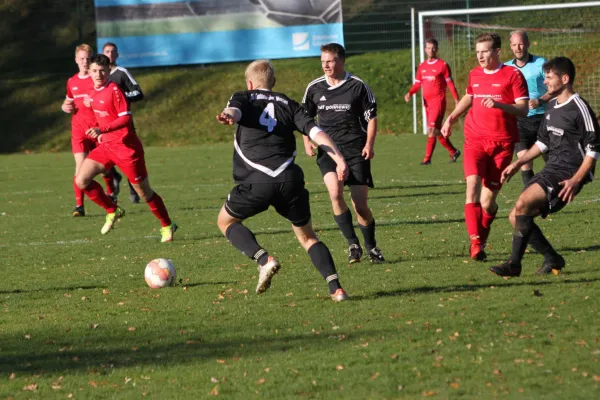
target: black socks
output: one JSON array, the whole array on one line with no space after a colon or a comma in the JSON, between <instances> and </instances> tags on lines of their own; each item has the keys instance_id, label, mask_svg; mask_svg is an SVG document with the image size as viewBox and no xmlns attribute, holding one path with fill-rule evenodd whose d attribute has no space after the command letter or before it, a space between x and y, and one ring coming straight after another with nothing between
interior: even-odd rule
<instances>
[{"instance_id":1,"label":"black socks","mask_svg":"<svg viewBox=\"0 0 600 400\"><path fill-rule=\"evenodd\" d=\"M333 259L329 250L323 242L317 242L308 249L308 254L313 264L327 282L329 286L329 290L332 295L336 290L341 288Z\"/></svg>"},{"instance_id":2,"label":"black socks","mask_svg":"<svg viewBox=\"0 0 600 400\"><path fill-rule=\"evenodd\" d=\"M247 227L240 223L234 223L229 226L226 231L226 236L233 246L246 256L253 259L258 262L258 264L262 266L268 262L268 253L258 244L254 235Z\"/></svg>"}]
</instances>

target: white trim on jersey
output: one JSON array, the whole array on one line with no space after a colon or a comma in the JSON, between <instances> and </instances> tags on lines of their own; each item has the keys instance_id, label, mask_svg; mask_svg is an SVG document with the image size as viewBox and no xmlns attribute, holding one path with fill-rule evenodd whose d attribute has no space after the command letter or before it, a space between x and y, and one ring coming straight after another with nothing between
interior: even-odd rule
<instances>
[{"instance_id":1,"label":"white trim on jersey","mask_svg":"<svg viewBox=\"0 0 600 400\"><path fill-rule=\"evenodd\" d=\"M326 90L332 90L337 88L343 85L348 79L351 75L350 73L346 72L345 71L345 75L342 81L335 85L331 85L326 76L326 82L330 87Z\"/></svg>"},{"instance_id":2,"label":"white trim on jersey","mask_svg":"<svg viewBox=\"0 0 600 400\"><path fill-rule=\"evenodd\" d=\"M494 71L490 71L484 68L482 68L484 73L489 75L497 73L501 69L504 64L501 63L499 67L495 70Z\"/></svg>"},{"instance_id":3,"label":"white trim on jersey","mask_svg":"<svg viewBox=\"0 0 600 400\"><path fill-rule=\"evenodd\" d=\"M544 153L548 151L548 146L545 145L545 144L538 140L535 143L539 149L540 149L542 153Z\"/></svg>"},{"instance_id":4,"label":"white trim on jersey","mask_svg":"<svg viewBox=\"0 0 600 400\"><path fill-rule=\"evenodd\" d=\"M321 76L321 77L314 80L308 84L303 98L302 101L303 104L306 103L306 99L309 88L317 83L322 81L326 79L326 77L325 76Z\"/></svg>"},{"instance_id":5,"label":"white trim on jersey","mask_svg":"<svg viewBox=\"0 0 600 400\"><path fill-rule=\"evenodd\" d=\"M353 75L351 75L350 78L357 80L362 83L365 87L366 88L369 99L370 102L375 103L375 98L373 94L367 84L359 78Z\"/></svg>"},{"instance_id":6,"label":"white trim on jersey","mask_svg":"<svg viewBox=\"0 0 600 400\"><path fill-rule=\"evenodd\" d=\"M585 124L585 128L587 132L593 132L595 131L593 121L591 116L587 107L583 101L579 96L578 94L575 94L571 97L573 97L575 102L579 108L584 119ZM597 134L600 132L596 132Z\"/></svg>"},{"instance_id":7,"label":"white trim on jersey","mask_svg":"<svg viewBox=\"0 0 600 400\"><path fill-rule=\"evenodd\" d=\"M426 60L427 64L432 65L439 61L439 59L434 59L436 60L432 62L428 60Z\"/></svg>"},{"instance_id":8,"label":"white trim on jersey","mask_svg":"<svg viewBox=\"0 0 600 400\"><path fill-rule=\"evenodd\" d=\"M529 96L524 96L526 97L521 97L517 98L514 100L515 102L519 100L529 99Z\"/></svg>"},{"instance_id":9,"label":"white trim on jersey","mask_svg":"<svg viewBox=\"0 0 600 400\"><path fill-rule=\"evenodd\" d=\"M421 83L421 81L416 79L413 81L416 83Z\"/></svg>"},{"instance_id":10,"label":"white trim on jersey","mask_svg":"<svg viewBox=\"0 0 600 400\"><path fill-rule=\"evenodd\" d=\"M74 100L74 98L70 98L67 94L66 99L69 100Z\"/></svg>"},{"instance_id":11,"label":"white trim on jersey","mask_svg":"<svg viewBox=\"0 0 600 400\"><path fill-rule=\"evenodd\" d=\"M309 137L314 140L314 139L318 133L322 132L324 133L322 129L320 127L316 126L312 128L309 133Z\"/></svg>"},{"instance_id":12,"label":"white trim on jersey","mask_svg":"<svg viewBox=\"0 0 600 400\"><path fill-rule=\"evenodd\" d=\"M128 111L124 112L118 113L119 118L120 116L131 115L131 111Z\"/></svg>"},{"instance_id":13,"label":"white trim on jersey","mask_svg":"<svg viewBox=\"0 0 600 400\"><path fill-rule=\"evenodd\" d=\"M579 149L583 159L584 157L585 159L586 154L587 155L582 148L580 143L578 143L578 149ZM594 178L594 176L592 170L590 170L589 173L590 180L593 180ZM592 152L589 153L597 154L598 153ZM595 157L591 155L590 155L590 157ZM593 158L596 159L598 158Z\"/></svg>"},{"instance_id":14,"label":"white trim on jersey","mask_svg":"<svg viewBox=\"0 0 600 400\"><path fill-rule=\"evenodd\" d=\"M296 151L294 151L293 156L287 160L280 166L274 171L262 165L253 162L246 157L243 153L236 140L234 140L234 147L236 151L245 162L252 167L264 173L269 176L274 178L281 174L293 161L296 155Z\"/></svg>"},{"instance_id":15,"label":"white trim on jersey","mask_svg":"<svg viewBox=\"0 0 600 400\"><path fill-rule=\"evenodd\" d=\"M564 102L559 104L557 98L551 100L555 100L555 104L554 108L560 108L566 105L571 102L571 101L574 97L576 94L576 93L571 96Z\"/></svg>"},{"instance_id":16,"label":"white trim on jersey","mask_svg":"<svg viewBox=\"0 0 600 400\"><path fill-rule=\"evenodd\" d=\"M134 78L133 77L126 68L125 68L118 66L114 69L116 70L111 71L111 74L118 70L119 70L125 73L130 80L134 85L138 85Z\"/></svg>"}]
</instances>

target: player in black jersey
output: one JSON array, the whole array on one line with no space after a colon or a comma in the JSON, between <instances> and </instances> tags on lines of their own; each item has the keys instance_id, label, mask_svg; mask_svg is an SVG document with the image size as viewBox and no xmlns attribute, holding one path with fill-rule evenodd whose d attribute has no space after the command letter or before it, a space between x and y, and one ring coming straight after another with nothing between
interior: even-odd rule
<instances>
[{"instance_id":1,"label":"player in black jersey","mask_svg":"<svg viewBox=\"0 0 600 400\"><path fill-rule=\"evenodd\" d=\"M544 261L537 274L559 274L565 265L565 259L555 251L534 221L535 216L545 217L550 213L558 212L576 196L585 184L592 181L596 161L600 153L600 129L595 114L587 102L574 92L575 67L571 60L565 57L558 57L544 63L545 81L549 93L556 97L548 103L544 117L538 133L538 141L527 152L503 171L502 181L507 180L519 171L521 166L546 152L550 155L545 167L531 179L521 194L510 214L509 218L514 228L511 256L508 261L489 270L500 276L521 276L521 261L528 243L538 252L544 255Z\"/></svg>"},{"instance_id":2,"label":"player in black jersey","mask_svg":"<svg viewBox=\"0 0 600 400\"><path fill-rule=\"evenodd\" d=\"M363 252L354 230L351 213L344 199L344 184L350 187L352 203L357 216L359 227L364 237L364 242L370 262L383 262L384 258L380 249L376 246L375 233L375 221L368 205L368 189L373 187L370 161L374 156L374 144L377 131L377 108L374 96L368 86L357 77L345 71L344 67L345 57L345 49L336 42L321 46L321 61L324 75L309 84L302 101L307 113L311 117L318 116L318 123L337 145L349 166L350 170L348 179L344 182L339 182L335 173L335 163L322 149L318 150L317 161L331 200L335 220L349 245L349 263L360 262ZM314 156L314 146L307 137L304 137L305 152L310 156Z\"/></svg>"},{"instance_id":3,"label":"player in black jersey","mask_svg":"<svg viewBox=\"0 0 600 400\"><path fill-rule=\"evenodd\" d=\"M144 96L141 88L127 69L117 66L116 62L119 56L117 45L108 41L103 47L103 54L109 58L110 62L110 80L114 82L124 92L126 99L130 102L137 102L143 100ZM139 203L140 199L139 196L131 184L129 182L130 194L130 199L132 203ZM115 180L114 185L117 189L114 199L115 201L119 191L119 185L122 178L120 174L113 168Z\"/></svg>"},{"instance_id":4,"label":"player in black jersey","mask_svg":"<svg viewBox=\"0 0 600 400\"><path fill-rule=\"evenodd\" d=\"M274 67L266 60L256 60L247 67L245 75L248 90L234 93L223 111L216 119L222 124L229 125L238 124L234 140L233 175L236 186L232 189L218 216L218 227L232 245L259 264L259 278L256 291L259 295L269 288L273 277L280 268L280 263L259 245L253 233L242 224L243 220L265 211L271 206L282 216L290 221L300 244L308 253L312 262L328 283L331 297L336 302L345 300L349 297L341 287L330 251L317 237L312 227L308 192L304 186L304 175L302 169L294 163L296 152L295 129L310 136L335 160L337 177L341 182L348 176L348 167L336 145L315 123L313 118L307 116L299 104L284 94L271 91L275 83Z\"/></svg>"}]
</instances>

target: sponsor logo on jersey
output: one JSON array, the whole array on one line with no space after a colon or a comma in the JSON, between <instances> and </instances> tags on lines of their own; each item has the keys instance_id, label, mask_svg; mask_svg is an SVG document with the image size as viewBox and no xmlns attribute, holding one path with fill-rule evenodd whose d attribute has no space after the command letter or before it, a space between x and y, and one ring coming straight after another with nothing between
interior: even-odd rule
<instances>
[{"instance_id":1,"label":"sponsor logo on jersey","mask_svg":"<svg viewBox=\"0 0 600 400\"><path fill-rule=\"evenodd\" d=\"M495 87L501 87L501 84L493 83L492 86Z\"/></svg>"},{"instance_id":2,"label":"sponsor logo on jersey","mask_svg":"<svg viewBox=\"0 0 600 400\"><path fill-rule=\"evenodd\" d=\"M78 87L76 86L71 89L73 90L78 90Z\"/></svg>"},{"instance_id":3,"label":"sponsor logo on jersey","mask_svg":"<svg viewBox=\"0 0 600 400\"><path fill-rule=\"evenodd\" d=\"M438 72L434 69L432 69L432 72Z\"/></svg>"},{"instance_id":4,"label":"sponsor logo on jersey","mask_svg":"<svg viewBox=\"0 0 600 400\"><path fill-rule=\"evenodd\" d=\"M108 117L109 115L109 113L105 111L94 110L94 112L100 116L100 117L105 118L103 117Z\"/></svg>"},{"instance_id":5,"label":"sponsor logo on jersey","mask_svg":"<svg viewBox=\"0 0 600 400\"><path fill-rule=\"evenodd\" d=\"M252 93L250 99L250 101L260 100L273 101L277 101L287 105L289 103L286 99L279 96L272 95L260 93Z\"/></svg>"},{"instance_id":6,"label":"sponsor logo on jersey","mask_svg":"<svg viewBox=\"0 0 600 400\"><path fill-rule=\"evenodd\" d=\"M318 100L321 101L326 101L326 100L325 96L323 96Z\"/></svg>"},{"instance_id":7,"label":"sponsor logo on jersey","mask_svg":"<svg viewBox=\"0 0 600 400\"><path fill-rule=\"evenodd\" d=\"M474 94L474 98L488 98L498 99L502 99L502 95L500 94Z\"/></svg>"},{"instance_id":8,"label":"sponsor logo on jersey","mask_svg":"<svg viewBox=\"0 0 600 400\"><path fill-rule=\"evenodd\" d=\"M564 134L564 130L553 126L547 126L547 130L558 136L563 136Z\"/></svg>"},{"instance_id":9,"label":"sponsor logo on jersey","mask_svg":"<svg viewBox=\"0 0 600 400\"><path fill-rule=\"evenodd\" d=\"M324 110L328 111L330 110L338 112L344 111L348 111L352 108L350 104L333 104L331 105L319 105L318 108L320 110Z\"/></svg>"},{"instance_id":10,"label":"sponsor logo on jersey","mask_svg":"<svg viewBox=\"0 0 600 400\"><path fill-rule=\"evenodd\" d=\"M425 69L420 71L423 73L426 73L427 71Z\"/></svg>"},{"instance_id":11,"label":"sponsor logo on jersey","mask_svg":"<svg viewBox=\"0 0 600 400\"><path fill-rule=\"evenodd\" d=\"M478 87L481 85L477 84L474 84L473 87Z\"/></svg>"}]
</instances>

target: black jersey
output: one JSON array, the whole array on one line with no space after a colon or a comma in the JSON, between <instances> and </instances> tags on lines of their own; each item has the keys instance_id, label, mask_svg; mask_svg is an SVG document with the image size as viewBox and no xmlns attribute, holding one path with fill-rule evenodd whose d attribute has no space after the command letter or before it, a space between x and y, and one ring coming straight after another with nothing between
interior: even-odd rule
<instances>
[{"instance_id":1,"label":"black jersey","mask_svg":"<svg viewBox=\"0 0 600 400\"><path fill-rule=\"evenodd\" d=\"M588 103L577 94L573 94L565 103L558 104L556 98L551 100L547 105L545 114L538 133L538 139L536 143L543 152L548 152L549 156L545 169L551 169L568 170L572 177L578 170L586 156L598 158L600 150L600 128L596 116ZM591 174L584 182L588 182L594 178Z\"/></svg>"},{"instance_id":2,"label":"black jersey","mask_svg":"<svg viewBox=\"0 0 600 400\"><path fill-rule=\"evenodd\" d=\"M330 85L327 78L323 76L315 80L308 85L302 102L308 116L313 117L317 116L319 125L334 141L346 159L350 162L352 158L360 157L366 143L368 122L377 116L377 108L375 99L369 87L360 79L350 73L346 73L344 80L335 86Z\"/></svg>"},{"instance_id":3,"label":"black jersey","mask_svg":"<svg viewBox=\"0 0 600 400\"><path fill-rule=\"evenodd\" d=\"M303 171L294 162L296 154L296 140L294 134L295 129L307 135L314 128L318 128L313 118L307 115L299 104L284 94L265 90L252 90L234 93L226 107L238 109L242 114L236 130L234 144L235 150L233 160L233 178L236 183L273 183L297 180L303 181Z\"/></svg>"},{"instance_id":4,"label":"black jersey","mask_svg":"<svg viewBox=\"0 0 600 400\"><path fill-rule=\"evenodd\" d=\"M126 68L121 67L117 66L115 70L111 71L109 78L112 81L124 92L126 97L129 102L134 102L142 100L144 96L142 91L139 85L132 76Z\"/></svg>"}]
</instances>

